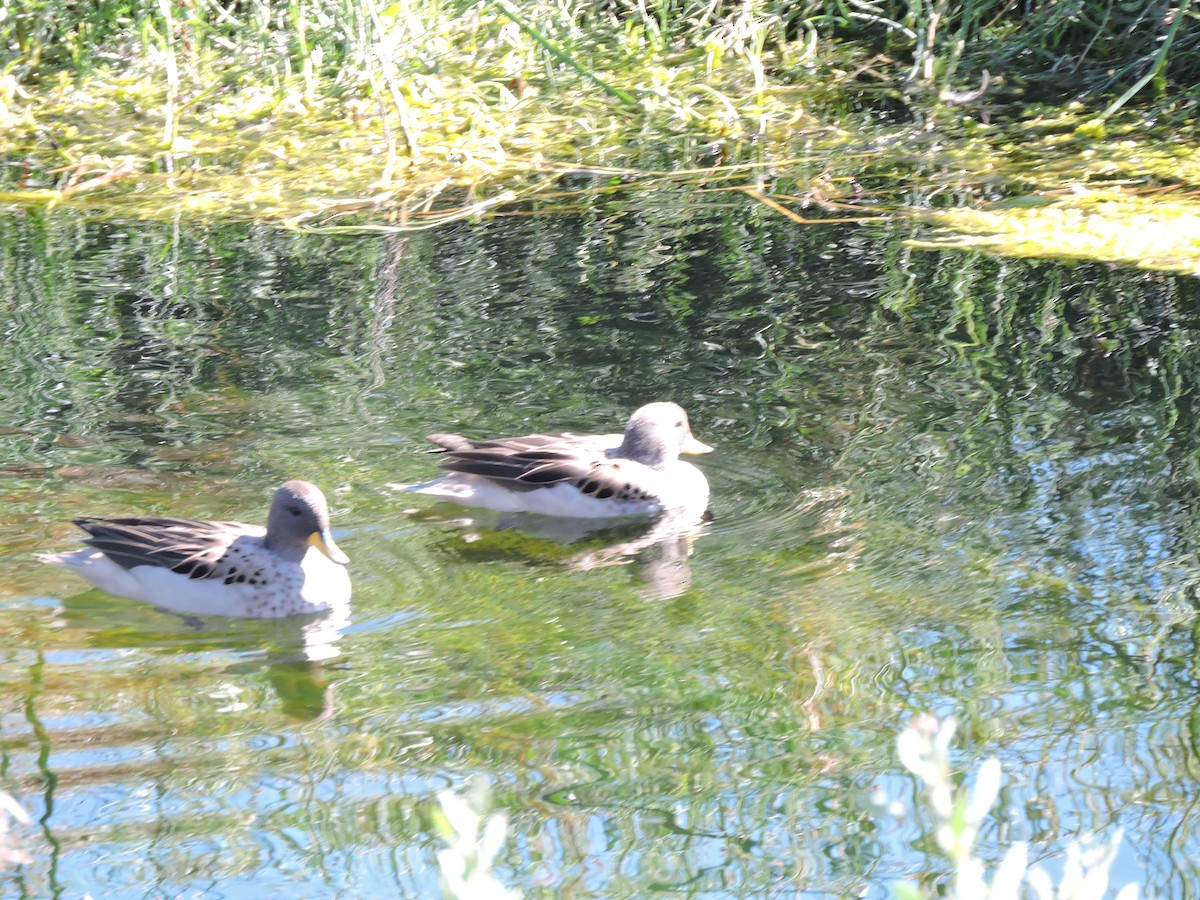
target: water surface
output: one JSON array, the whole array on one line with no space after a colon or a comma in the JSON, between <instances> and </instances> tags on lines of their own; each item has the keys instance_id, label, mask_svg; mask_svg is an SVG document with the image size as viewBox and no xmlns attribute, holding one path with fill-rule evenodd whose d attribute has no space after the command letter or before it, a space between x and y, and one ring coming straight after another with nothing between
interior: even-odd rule
<instances>
[{"instance_id":1,"label":"water surface","mask_svg":"<svg viewBox=\"0 0 1200 900\"><path fill-rule=\"evenodd\" d=\"M32 862L2 873L5 895L437 896L435 794L482 778L511 819L497 877L530 896L886 896L893 881L942 873L923 810L897 817L880 799L920 800L895 755L895 735L920 711L959 717L959 771L999 756L1005 785L979 844L989 862L1021 839L1056 873L1066 848L1085 835L1126 831L1113 879L1161 896L1193 896L1200 848L1193 812L1196 765L1196 395L1200 292L1194 279L1115 268L908 251L904 224L799 226L754 206L706 205L703 195L661 193L651 203L605 198L574 216L512 217L405 237L303 236L268 229L90 221L69 213L10 212L1 218L0 469L0 780L35 820L19 834ZM349 622L192 620L106 595L30 557L72 541L74 516L142 512L261 522L273 487L294 476L321 484L333 504L336 541L353 558L354 606ZM710 520L690 539L642 545L648 525L632 521L585 533L551 523L473 514L390 488L431 476L424 434L445 429L480 436L542 429L617 431L630 410L653 398L679 401L716 452L700 461L714 489Z\"/></svg>"}]
</instances>

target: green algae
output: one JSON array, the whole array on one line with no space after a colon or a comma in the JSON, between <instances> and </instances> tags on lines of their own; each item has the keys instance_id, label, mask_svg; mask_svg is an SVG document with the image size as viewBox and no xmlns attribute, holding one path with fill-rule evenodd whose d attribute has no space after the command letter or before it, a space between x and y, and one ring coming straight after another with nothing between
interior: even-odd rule
<instances>
[{"instance_id":1,"label":"green algae","mask_svg":"<svg viewBox=\"0 0 1200 900\"><path fill-rule=\"evenodd\" d=\"M60 72L23 84L12 73L0 80L0 150L10 161L6 202L63 203L100 211L110 204L128 216L246 218L291 223L358 212L366 219L404 224L444 207L456 218L552 185L562 173L579 169L668 168L754 157L758 141L780 142L812 123L790 83L766 93L762 80L762 31L771 24L742 18L736 32L720 24L702 47L665 46L662 38L629 26L599 42L564 30L565 20L517 29L503 11L429 9L416 21L398 6L371 12L374 24L342 51L345 65L294 71L295 60L285 55L283 73L255 57L252 36L242 33L234 41L247 59L213 53L213 38L193 21L152 37L130 60L77 73ZM572 70L542 64L549 41L572 48ZM773 52L773 64L792 69L806 50ZM59 191L56 195L25 194L29 188ZM802 78L816 80L813 66Z\"/></svg>"},{"instance_id":2,"label":"green algae","mask_svg":"<svg viewBox=\"0 0 1200 900\"><path fill-rule=\"evenodd\" d=\"M925 249L978 249L1009 256L1091 260L1134 264L1143 268L1182 272L1200 276L1200 200L1126 195L1114 190L1099 194L1079 194L1043 205L1015 203L992 209L959 208L926 213L926 218L951 233L931 239L910 241L908 245Z\"/></svg>"},{"instance_id":3,"label":"green algae","mask_svg":"<svg viewBox=\"0 0 1200 900\"><path fill-rule=\"evenodd\" d=\"M1088 129L1096 111L1084 105L922 103L913 121L883 123L876 111L851 109L869 95L858 80L872 60L828 44L789 42L777 35L778 22L749 18L720 24L701 44L673 43L631 25L604 44L572 44L590 66L545 65L544 45L497 12L478 11L472 20L429 30L428 52L398 63L364 62L333 79L301 71L266 85L242 67L200 53L173 64L161 41L140 60L22 83L11 73L0 79L0 151L9 162L0 178L0 203L150 219L255 220L308 230L410 231L497 213L569 211L585 193L653 190L666 182L712 193L714 203L747 197L800 225L816 219L914 218L946 232L917 246L978 247L1002 254L1094 259L1195 272L1191 195L1200 184L1200 149L1184 132L1155 129L1135 114L1108 118L1104 130ZM415 41L417 26L389 21L394 25ZM568 46L565 31L544 36L545 40Z\"/></svg>"}]
</instances>

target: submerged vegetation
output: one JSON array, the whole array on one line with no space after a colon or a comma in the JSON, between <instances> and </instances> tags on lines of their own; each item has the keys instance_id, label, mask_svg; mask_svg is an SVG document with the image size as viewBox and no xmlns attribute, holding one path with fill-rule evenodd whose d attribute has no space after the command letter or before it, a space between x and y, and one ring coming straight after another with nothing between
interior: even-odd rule
<instances>
[{"instance_id":1,"label":"submerged vegetation","mask_svg":"<svg viewBox=\"0 0 1200 900\"><path fill-rule=\"evenodd\" d=\"M150 0L74 5L2 2L0 108L9 165L0 185L5 202L77 205L143 216L252 217L307 227L427 227L537 200L540 208L569 206L578 190L632 190L668 179L751 196L785 216L883 214L982 205L1026 193L1119 183L1126 198L1169 185L1185 215L1194 215L1195 145L1177 139L1190 128L1200 100L1188 87L1200 72L1200 30L1189 0L1124 4L1111 0L953 0L838 0L646 3L622 0L600 3L330 0L220 4L211 0ZM989 247L1004 250L1000 237L1024 223L995 225L995 211L981 219L955 215L940 220L954 229L990 233ZM1170 151L1153 150L1140 135L1149 122L1176 130ZM1105 239L1075 241L1104 258ZM1044 252L1037 241L1023 241L1017 252ZM1191 271L1197 256L1166 262Z\"/></svg>"},{"instance_id":2,"label":"submerged vegetation","mask_svg":"<svg viewBox=\"0 0 1200 900\"><path fill-rule=\"evenodd\" d=\"M1058 201L1028 204L1001 204L997 209L957 208L932 212L930 219L950 230L950 236L911 242L912 246L929 249L977 248L1021 256L1120 261L1151 268L1200 274L1200 204L1152 197L1126 196L1116 192L1098 193L1083 192Z\"/></svg>"}]
</instances>

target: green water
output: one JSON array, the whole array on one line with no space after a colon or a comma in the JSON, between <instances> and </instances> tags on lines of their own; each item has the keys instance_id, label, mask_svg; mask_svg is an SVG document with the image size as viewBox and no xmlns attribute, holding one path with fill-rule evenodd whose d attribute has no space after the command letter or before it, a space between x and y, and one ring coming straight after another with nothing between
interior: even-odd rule
<instances>
[{"instance_id":1,"label":"green water","mask_svg":"<svg viewBox=\"0 0 1200 900\"><path fill-rule=\"evenodd\" d=\"M1195 805L1200 713L1195 595L1200 292L1194 279L1100 266L1023 262L905 250L900 226L799 226L752 205L705 205L704 195L660 194L648 201L598 200L575 215L501 219L406 237L311 237L255 228L84 221L69 213L10 213L0 220L0 727L0 782L34 819L15 833L30 862L0 872L4 896L438 896L435 794L481 778L510 819L496 877L530 896L885 896L897 878L934 880L944 871L913 781L896 760L895 735L921 711L960 719L954 762L963 774L998 756L1005 782L978 849L990 864L1018 839L1057 876L1067 847L1085 835L1126 832L1112 877L1160 896L1194 896L1200 873ZM355 591L350 622L191 620L104 594L31 556L70 545L74 516L141 512L262 522L273 487L291 476L316 481L331 499L336 542L351 556ZM654 398L679 401L714 454L699 461L713 488L711 519L693 539L632 549L648 528L635 522L585 534L447 507L388 487L431 477L424 434L445 429L480 436L550 429L615 431L632 408Z\"/></svg>"}]
</instances>

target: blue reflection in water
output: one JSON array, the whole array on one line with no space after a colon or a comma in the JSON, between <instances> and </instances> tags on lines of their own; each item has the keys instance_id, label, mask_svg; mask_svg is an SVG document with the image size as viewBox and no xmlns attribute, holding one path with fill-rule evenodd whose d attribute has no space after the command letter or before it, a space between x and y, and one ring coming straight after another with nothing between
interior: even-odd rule
<instances>
[{"instance_id":1,"label":"blue reflection in water","mask_svg":"<svg viewBox=\"0 0 1200 900\"><path fill-rule=\"evenodd\" d=\"M796 227L746 209L706 208L694 196L665 194L650 208L611 199L576 217L464 225L434 234L380 239L303 237L250 227L166 228L14 213L0 224L0 298L9 317L0 353L6 402L0 429L0 619L4 782L38 823L19 836L34 861L2 875L8 895L62 896L170 893L434 896L438 891L435 794L481 774L511 820L496 875L529 894L762 896L780 893L886 896L893 879L941 873L922 812L896 818L877 798L919 799L895 757L894 737L918 711L960 718L956 766L968 773L993 754L1004 763L1005 784L978 851L991 864L1017 839L1052 861L1085 832L1126 831L1112 880L1173 897L1197 879L1190 774L1194 767L1195 430L1192 281L1107 269L913 253L889 230ZM289 476L325 486L355 583L354 612L322 638L318 622L248 623L180 618L83 588L29 561L33 552L63 545L77 515L178 511L202 518L258 521L268 489ZM473 435L606 430L649 398L679 401L716 453L701 462L714 491L708 519L692 533L664 543L642 521L569 532L562 523L481 517L392 491L429 473L425 434L446 428Z\"/></svg>"}]
</instances>

